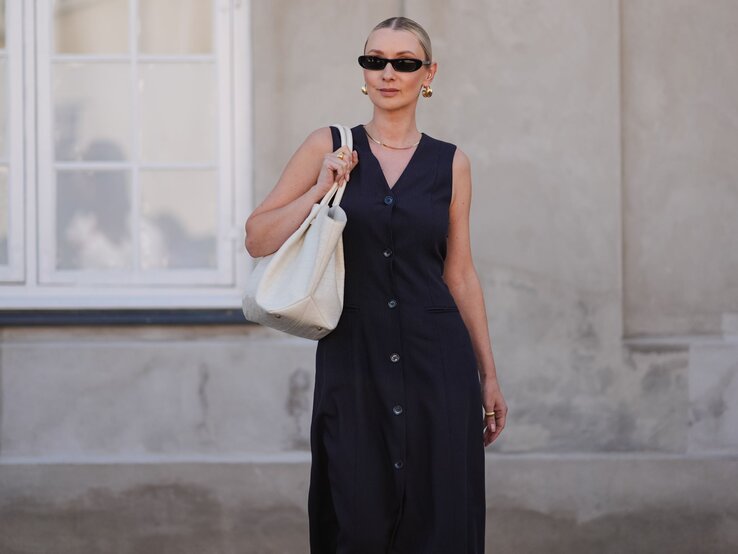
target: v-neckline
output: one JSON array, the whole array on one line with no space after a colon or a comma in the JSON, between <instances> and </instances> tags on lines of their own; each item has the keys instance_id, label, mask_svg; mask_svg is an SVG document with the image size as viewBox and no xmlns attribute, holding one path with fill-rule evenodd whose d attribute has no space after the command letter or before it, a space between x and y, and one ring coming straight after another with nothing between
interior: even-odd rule
<instances>
[{"instance_id":1,"label":"v-neckline","mask_svg":"<svg viewBox=\"0 0 738 554\"><path fill-rule=\"evenodd\" d=\"M394 191L404 178L410 166L414 161L417 156L418 152L425 141L426 137L425 133L421 132L421 137L419 142L399 177L391 187L390 187L385 174L378 159L372 150L369 140L363 125L359 125L361 135L363 135L363 140L381 178L384 185L385 190L390 193Z\"/></svg>"}]
</instances>

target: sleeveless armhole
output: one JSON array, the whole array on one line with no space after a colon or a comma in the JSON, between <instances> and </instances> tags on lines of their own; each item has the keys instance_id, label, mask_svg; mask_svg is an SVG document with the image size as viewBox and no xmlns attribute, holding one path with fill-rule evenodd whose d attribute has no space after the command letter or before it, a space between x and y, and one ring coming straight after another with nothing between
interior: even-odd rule
<instances>
[{"instance_id":1,"label":"sleeveless armhole","mask_svg":"<svg viewBox=\"0 0 738 554\"><path fill-rule=\"evenodd\" d=\"M453 162L457 146L454 144L446 142L443 146L445 151L445 158L443 165L447 173L444 177L448 185L448 198L450 203L453 191Z\"/></svg>"}]
</instances>

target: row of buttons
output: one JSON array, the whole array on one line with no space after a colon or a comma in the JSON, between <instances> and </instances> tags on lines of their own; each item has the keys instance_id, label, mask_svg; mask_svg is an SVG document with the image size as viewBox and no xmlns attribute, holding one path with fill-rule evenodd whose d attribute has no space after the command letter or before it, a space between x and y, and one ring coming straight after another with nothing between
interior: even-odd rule
<instances>
[{"instance_id":1,"label":"row of buttons","mask_svg":"<svg viewBox=\"0 0 738 554\"><path fill-rule=\"evenodd\" d=\"M384 199L384 203L390 206L393 202L393 198L391 195L387 195ZM392 255L392 251L390 248L386 248L383 253L385 257L388 257Z\"/></svg>"},{"instance_id":2,"label":"row of buttons","mask_svg":"<svg viewBox=\"0 0 738 554\"><path fill-rule=\"evenodd\" d=\"M400 416L403 412L403 407L398 404L392 407L393 414ZM394 351L389 358L394 364L400 360L400 355ZM393 465L395 469L400 469L405 466L403 460L396 460ZM392 205L394 201L393 196L389 195L384 197L384 203L387 205ZM388 308L395 308L397 305L397 300L393 298L387 302ZM393 253L392 248L386 248L383 252L384 257L389 258Z\"/></svg>"}]
</instances>

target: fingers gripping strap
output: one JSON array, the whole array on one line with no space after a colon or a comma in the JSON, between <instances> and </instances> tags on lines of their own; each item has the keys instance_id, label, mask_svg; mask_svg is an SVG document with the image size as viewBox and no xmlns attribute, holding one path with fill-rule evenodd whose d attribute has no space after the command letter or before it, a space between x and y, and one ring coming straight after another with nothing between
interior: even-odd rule
<instances>
[{"instance_id":1,"label":"fingers gripping strap","mask_svg":"<svg viewBox=\"0 0 738 554\"><path fill-rule=\"evenodd\" d=\"M353 138L351 130L349 127L339 124L332 125L337 128L340 134L341 140L341 146L347 146L351 153L353 150ZM333 184L337 187L337 192L331 206L336 206L340 205L340 202L345 191L345 184L339 186L337 182Z\"/></svg>"},{"instance_id":2,"label":"fingers gripping strap","mask_svg":"<svg viewBox=\"0 0 738 554\"><path fill-rule=\"evenodd\" d=\"M325 195L319 204L323 205L327 203L336 191L335 197L331 205L334 206L338 206L345 190L345 184L339 186L338 182L335 182L331 188ZM333 124L332 127L336 127L338 129L341 139L341 146L348 146L349 150L353 152L353 139L351 129L345 126L338 124Z\"/></svg>"}]
</instances>

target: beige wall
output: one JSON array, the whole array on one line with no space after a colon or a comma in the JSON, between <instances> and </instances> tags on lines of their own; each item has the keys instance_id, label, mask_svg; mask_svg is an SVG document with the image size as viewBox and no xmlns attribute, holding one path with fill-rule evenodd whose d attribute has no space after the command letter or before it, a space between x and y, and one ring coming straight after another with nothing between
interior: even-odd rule
<instances>
[{"instance_id":1,"label":"beige wall","mask_svg":"<svg viewBox=\"0 0 738 554\"><path fill-rule=\"evenodd\" d=\"M735 321L738 313L738 100L738 74L736 32L738 25L738 2L731 0L690 1L686 0L627 0L623 2L623 79L624 229L625 245L624 268L624 304L627 335L714 334L738 331Z\"/></svg>"}]
</instances>

